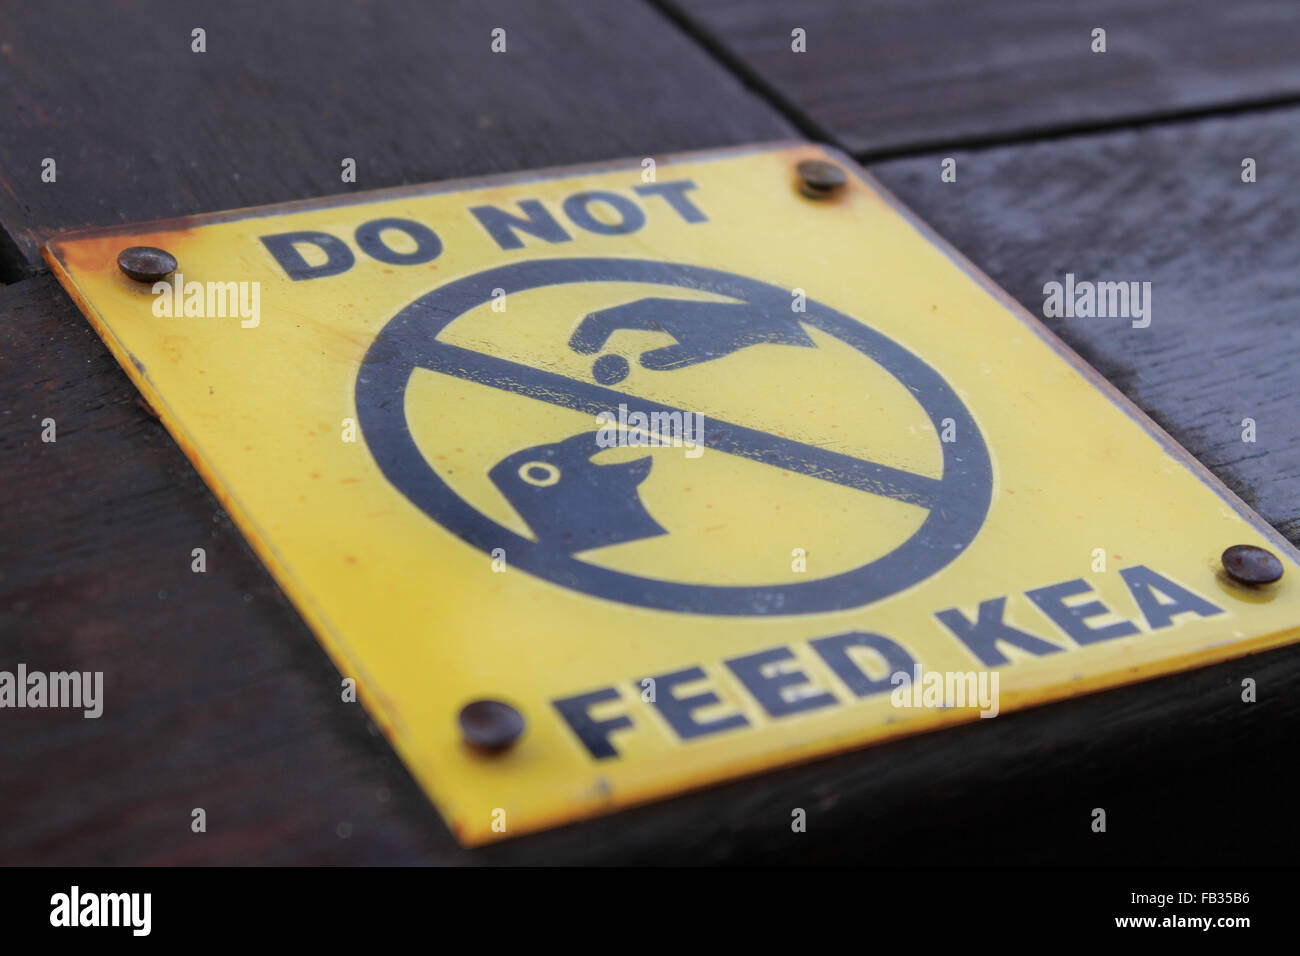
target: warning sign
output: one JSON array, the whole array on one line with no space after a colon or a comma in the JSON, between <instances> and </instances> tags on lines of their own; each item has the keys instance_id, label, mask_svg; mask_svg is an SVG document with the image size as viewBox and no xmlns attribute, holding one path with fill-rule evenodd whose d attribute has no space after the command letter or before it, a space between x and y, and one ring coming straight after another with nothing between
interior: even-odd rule
<instances>
[{"instance_id":1,"label":"warning sign","mask_svg":"<svg viewBox=\"0 0 1300 956\"><path fill-rule=\"evenodd\" d=\"M1296 553L1104 382L842 157L816 146L787 145L389 191L67 236L45 250L56 272L315 631L359 695L462 841L473 845L798 760L1240 655L1300 638ZM1267 549L1285 570L1279 581L1249 584L1224 572L1220 555L1236 544ZM804 160L830 161L851 173L842 188L807 194L794 172Z\"/></svg>"}]
</instances>

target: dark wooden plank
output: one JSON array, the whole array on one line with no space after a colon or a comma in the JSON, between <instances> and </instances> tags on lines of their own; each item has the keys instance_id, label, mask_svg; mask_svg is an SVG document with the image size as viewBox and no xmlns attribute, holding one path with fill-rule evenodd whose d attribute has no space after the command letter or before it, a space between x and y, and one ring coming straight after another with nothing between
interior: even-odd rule
<instances>
[{"instance_id":1,"label":"dark wooden plank","mask_svg":"<svg viewBox=\"0 0 1300 956\"><path fill-rule=\"evenodd\" d=\"M0 513L0 661L106 671L109 704L98 722L54 712L6 711L0 772L0 862L506 862L1059 861L1294 860L1300 843L1289 792L1259 783L1300 728L1294 694L1300 655L1290 649L823 761L474 852L460 850L359 707L338 701L338 675L169 438L137 403L133 387L52 280L40 276L0 290L0 468L7 501ZM1037 309L1042 282L1064 273L1156 281L1156 317L1147 333L1055 323L1060 331L1295 540L1294 457L1299 426L1278 410L1295 403L1294 336L1278 318L1294 312L1297 278L1286 262L1296 204L1277 171L1296 153L1296 116L1290 111L960 155L958 184L938 184L938 156L878 166L879 175L1023 301ZM1238 395L1260 409L1261 441L1242 452L1219 432ZM156 148L200 165L177 181L196 191L230 160L223 152L161 143ZM479 172L541 164L530 155L471 155L448 153ZM661 150L612 146L594 134L577 160ZM676 147L711 145L716 126L681 131ZM1238 179L1240 154L1260 160L1262 181L1249 187ZM1087 814L1099 804L1111 810L1112 833L1092 835ZM209 833L191 834L188 812L198 805L209 811ZM1242 676L1259 680L1260 703L1239 702ZM40 444L40 420L58 419L59 443ZM210 572L191 574L189 552L206 546ZM809 832L790 833L791 808L809 810ZM1209 382L1216 368L1235 373L1231 391ZM607 116L630 125L610 137L635 138L638 117ZM1170 293L1173 322L1162 322L1165 287L1192 283ZM280 190L294 188L299 169L276 172ZM612 90L573 91L574 102L614 95ZM138 216L116 209L107 221Z\"/></svg>"},{"instance_id":2,"label":"dark wooden plank","mask_svg":"<svg viewBox=\"0 0 1300 956\"><path fill-rule=\"evenodd\" d=\"M1153 307L1151 327L1137 330L1121 319L1048 318L1043 321L1289 539L1300 544L1300 284L1295 227L1300 201L1291 179L1300 150L1300 108L1287 108L1032 144L956 153L957 183L940 182L940 154L879 164L871 168L884 183L1035 315L1043 315L1043 285L1071 273L1082 278L1151 281ZM1243 184L1241 162L1246 156L1257 160L1258 182ZM1245 417L1256 421L1256 442L1242 442ZM1158 494L1158 489L1134 489L1135 494Z\"/></svg>"},{"instance_id":3,"label":"dark wooden plank","mask_svg":"<svg viewBox=\"0 0 1300 956\"><path fill-rule=\"evenodd\" d=\"M958 182L940 182L940 154L876 164L870 171L1033 313L1041 314L1043 284L1071 271L1081 278L1144 280L1153 282L1154 315L1146 330L1113 319L1053 319L1046 322L1294 543L1300 543L1300 322L1300 283L1294 226L1300 207L1289 173L1300 150L1300 109L1290 108L994 149L957 151ZM1292 646L1207 668L894 743L674 802L678 831L697 834L693 849L660 843L659 858L739 862L1291 863L1300 855L1300 826L1289 790L1267 782L1285 766L1300 729L1300 647ZM653 859L654 818L648 808L626 815L621 847L641 859ZM1255 157L1262 175L1254 185L1241 182L1241 158ZM809 810L808 833L788 832L792 807ZM1106 835L1090 832L1090 812L1106 807L1110 826ZM1241 701L1241 680L1249 676L1263 692L1255 704ZM1250 416L1260 429L1256 444L1242 443L1241 418ZM1134 495L1159 495L1159 488L1133 488Z\"/></svg>"},{"instance_id":4,"label":"dark wooden plank","mask_svg":"<svg viewBox=\"0 0 1300 956\"><path fill-rule=\"evenodd\" d=\"M137 391L52 277L43 276L0 288L0 470L6 501L0 520L0 668L103 671L105 710L98 720L59 710L5 710L0 787L0 861L8 863L326 862L347 859L406 861L453 858L460 852L384 740L366 731L370 723L359 706L340 701L338 674L163 427L141 406ZM207 811L208 833L190 833L191 810ZM191 550L206 548L208 572L191 572ZM41 421L55 419L57 442L41 442ZM340 822L353 828L349 840L336 834Z\"/></svg>"},{"instance_id":5,"label":"dark wooden plank","mask_svg":"<svg viewBox=\"0 0 1300 956\"><path fill-rule=\"evenodd\" d=\"M0 221L12 240L6 272L11 278L43 269L36 249L43 236L71 227L131 222L401 184L787 137L792 128L664 17L645 3L603 4L556 0L540 5L520 0L319 4L310 0L212 2L157 0L70 4L39 14L21 0L0 1L0 87L7 101L0 113ZM356 185L341 182L341 161L348 156L358 161ZM193 27L206 28L206 54L190 51ZM57 182L41 182L42 160L56 159ZM491 52L492 30L505 29L506 53Z\"/></svg>"},{"instance_id":6,"label":"dark wooden plank","mask_svg":"<svg viewBox=\"0 0 1300 956\"><path fill-rule=\"evenodd\" d=\"M339 676L202 483L58 285L45 276L0 288L0 483L8 499L0 514L0 662L52 669L103 670L109 704L99 721L48 711L6 711L0 772L0 861L34 863L247 862L449 862L468 859L359 707L339 701ZM37 269L36 244L47 232L86 223L105 224L479 173L785 137L792 129L654 9L638 3L594 7L578 2L318 4L299 0L279 4L87 3L39 16L20 2L0 3L0 187L0 221L17 246L0 230L0 279ZM340 161L347 155L359 161L356 187L340 182ZM191 27L206 26L208 53L190 53ZM189 832L193 807L208 810L208 834ZM42 157L58 159L57 183L40 183ZM188 569L194 546L208 549L208 573ZM507 54L490 53L491 29L507 29ZM57 420L58 443L40 442L40 421Z\"/></svg>"},{"instance_id":7,"label":"dark wooden plank","mask_svg":"<svg viewBox=\"0 0 1300 956\"><path fill-rule=\"evenodd\" d=\"M788 109L805 130L864 157L1087 128L1250 103L1276 102L1300 97L1300 14L1292 0L1148 0L1004 0L995 4L947 0L830 0L794 5L777 0L659 0L707 44ZM1092 29L1106 29L1107 52L1092 53ZM791 51L791 30L806 30L807 53Z\"/></svg>"},{"instance_id":8,"label":"dark wooden plank","mask_svg":"<svg viewBox=\"0 0 1300 956\"><path fill-rule=\"evenodd\" d=\"M6 824L0 827L0 859L14 861L355 862L726 862L897 861L1286 862L1300 852L1300 825L1287 790L1260 783L1300 730L1300 649L1288 648L1177 676L849 754L473 852L457 849L387 746L367 733L363 714L336 701L337 675L246 549L174 445L134 402L134 390L48 277L0 292L6 409L4 463L19 462L17 509L4 511L3 540L23 559L7 563L0 604L7 611L3 659L43 660L51 667L104 667L119 702L96 723L23 713L27 725L0 765ZM1044 281L1068 268L1083 276L1118 273L1155 282L1156 314L1149 330L1052 322L1249 499L1285 518L1294 514L1292 458L1300 441L1292 375L1259 373L1296 356L1296 340L1284 323L1300 291L1286 261L1286 226L1298 203L1278 174L1249 187L1238 182L1236 146L1247 141L1266 174L1295 152L1296 110L959 155L959 184L938 184L938 156L881 165L876 172L1032 308ZM1213 368L1235 372L1234 394L1253 397L1270 438L1238 458L1216 424L1224 397L1207 388ZM33 450L45 414L78 422L58 447ZM188 571L188 550L207 535L214 558L203 581ZM184 830L190 806L219 807L206 838ZM1112 829L1103 837L1087 827L1093 806L1107 807ZM794 806L809 812L808 833L788 830ZM1258 681L1259 703L1241 703L1240 680ZM335 833L340 821L353 824L347 840Z\"/></svg>"}]
</instances>

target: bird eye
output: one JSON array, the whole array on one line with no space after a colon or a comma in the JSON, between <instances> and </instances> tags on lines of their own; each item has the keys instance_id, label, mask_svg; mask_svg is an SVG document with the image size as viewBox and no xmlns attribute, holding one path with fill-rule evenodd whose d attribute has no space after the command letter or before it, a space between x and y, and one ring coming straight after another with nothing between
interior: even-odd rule
<instances>
[{"instance_id":1,"label":"bird eye","mask_svg":"<svg viewBox=\"0 0 1300 956\"><path fill-rule=\"evenodd\" d=\"M554 465L546 462L532 461L521 466L518 473L521 478L529 484L539 487L548 487L554 485L560 480L561 474L560 469Z\"/></svg>"}]
</instances>

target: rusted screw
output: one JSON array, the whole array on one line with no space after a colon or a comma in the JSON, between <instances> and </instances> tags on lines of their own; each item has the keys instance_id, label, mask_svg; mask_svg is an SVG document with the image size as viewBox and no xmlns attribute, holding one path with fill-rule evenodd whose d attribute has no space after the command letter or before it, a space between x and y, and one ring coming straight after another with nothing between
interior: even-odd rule
<instances>
[{"instance_id":1,"label":"rusted screw","mask_svg":"<svg viewBox=\"0 0 1300 956\"><path fill-rule=\"evenodd\" d=\"M1221 556L1223 566L1228 575L1238 583L1255 585L1271 583L1279 580L1283 573L1283 565L1275 555L1266 549L1252 545L1236 545L1226 549Z\"/></svg>"},{"instance_id":2,"label":"rusted screw","mask_svg":"<svg viewBox=\"0 0 1300 956\"><path fill-rule=\"evenodd\" d=\"M122 250L116 259L120 269L130 278L138 282L151 283L162 280L176 270L178 263L174 256L160 248L148 246L134 246Z\"/></svg>"},{"instance_id":3,"label":"rusted screw","mask_svg":"<svg viewBox=\"0 0 1300 956\"><path fill-rule=\"evenodd\" d=\"M503 702L489 699L482 699L467 704L459 713L459 722L464 742L474 749L487 753L499 753L511 747L523 733L525 728L524 718L517 709Z\"/></svg>"},{"instance_id":4,"label":"rusted screw","mask_svg":"<svg viewBox=\"0 0 1300 956\"><path fill-rule=\"evenodd\" d=\"M841 167L823 160L805 160L798 163L796 169L799 179L801 192L809 198L818 199L830 198L839 192L847 182L846 174Z\"/></svg>"}]
</instances>

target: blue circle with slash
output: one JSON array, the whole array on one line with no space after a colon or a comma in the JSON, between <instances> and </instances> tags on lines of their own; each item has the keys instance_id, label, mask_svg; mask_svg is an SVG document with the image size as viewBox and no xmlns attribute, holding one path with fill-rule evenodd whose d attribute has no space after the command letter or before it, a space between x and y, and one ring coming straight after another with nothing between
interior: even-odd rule
<instances>
[{"instance_id":1,"label":"blue circle with slash","mask_svg":"<svg viewBox=\"0 0 1300 956\"><path fill-rule=\"evenodd\" d=\"M776 313L790 310L790 291L732 273L697 266L624 258L557 258L512 263L455 280L417 299L392 318L375 338L359 370L355 391L359 421L367 446L388 481L427 516L485 554L503 547L511 565L568 589L620 603L668 611L710 615L785 615L822 613L860 607L899 592L938 572L961 554L981 529L991 501L992 471L988 451L976 423L952 388L931 366L889 338L850 317L810 299L798 321L837 338L889 372L923 408L938 434L950 418L960 441L941 443L944 470L940 479L922 478L738 426L705 434L704 446L770 464L920 505L928 510L927 518L911 537L886 555L836 575L791 583L760 585L700 585L628 574L585 562L543 541L525 537L491 520L455 493L418 450L405 415L405 391L415 369L431 369L595 415L617 404L645 401L596 384L577 381L438 342L438 335L453 320L500 295L570 283L627 283L654 284L720 295Z\"/></svg>"}]
</instances>

